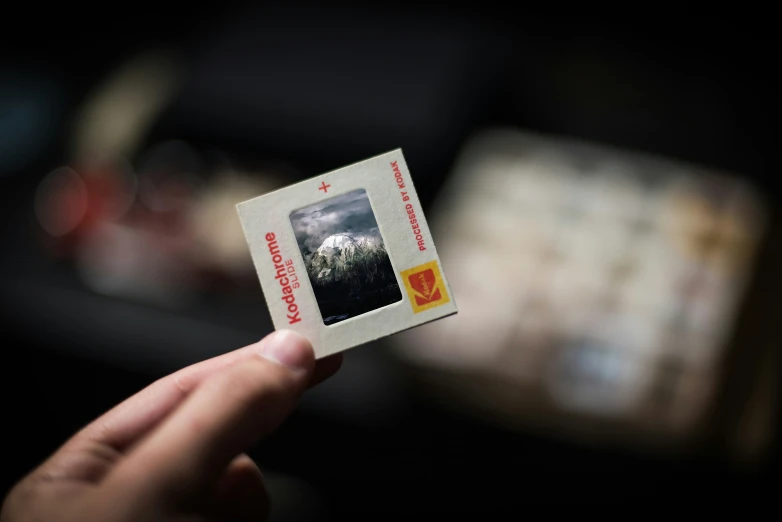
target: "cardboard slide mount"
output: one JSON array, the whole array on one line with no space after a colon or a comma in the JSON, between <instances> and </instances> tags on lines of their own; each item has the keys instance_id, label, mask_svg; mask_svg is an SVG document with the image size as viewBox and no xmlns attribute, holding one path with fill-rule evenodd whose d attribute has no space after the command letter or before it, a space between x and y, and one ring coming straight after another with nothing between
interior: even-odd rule
<instances>
[{"instance_id":1,"label":"cardboard slide mount","mask_svg":"<svg viewBox=\"0 0 782 522\"><path fill-rule=\"evenodd\" d=\"M318 359L407 329L457 313L457 306L445 275L401 149L398 149L315 177L238 204L237 209L255 267L276 329L289 329L299 332L311 341ZM317 217L332 218L327 226L338 229L340 224L333 223L336 213L327 214L326 209L339 210L338 202L346 198L362 199L364 192L374 218L393 271L390 286L396 281L401 298L397 301L327 325L312 285L320 285L320 276L311 270L309 275L300 244L303 232L294 230L291 215L313 207L310 228L318 229ZM338 234L329 238L313 255L325 254L339 256L343 249L326 247L326 243L335 246L342 235ZM357 247L342 243L349 253Z\"/></svg>"}]
</instances>

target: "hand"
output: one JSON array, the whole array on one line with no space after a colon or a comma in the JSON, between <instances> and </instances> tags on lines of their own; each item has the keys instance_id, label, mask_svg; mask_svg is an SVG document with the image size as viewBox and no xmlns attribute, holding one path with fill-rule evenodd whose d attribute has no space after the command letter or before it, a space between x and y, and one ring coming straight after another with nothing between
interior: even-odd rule
<instances>
[{"instance_id":1,"label":"hand","mask_svg":"<svg viewBox=\"0 0 782 522\"><path fill-rule=\"evenodd\" d=\"M306 388L323 380L336 372L341 364L341 356L329 357L315 363L312 347L307 340L292 331L278 331L258 343L189 367L159 380L85 427L40 466L19 482L9 494L0 513L0 522L85 522L248 520L266 520L269 512L269 500L260 471L244 451L273 430L287 417Z\"/></svg>"}]
</instances>

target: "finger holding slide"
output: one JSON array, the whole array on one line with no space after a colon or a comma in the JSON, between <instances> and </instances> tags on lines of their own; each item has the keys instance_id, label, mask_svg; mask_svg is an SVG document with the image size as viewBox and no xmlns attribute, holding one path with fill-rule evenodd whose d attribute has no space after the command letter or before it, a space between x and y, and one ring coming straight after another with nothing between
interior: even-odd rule
<instances>
[{"instance_id":1,"label":"finger holding slide","mask_svg":"<svg viewBox=\"0 0 782 522\"><path fill-rule=\"evenodd\" d=\"M291 335L291 331L281 330L272 333L257 343L236 350L195 364L162 378L120 404L86 427L71 440L78 442L86 440L107 445L119 451L124 451L147 433L173 410L202 382L212 375L239 362L256 358L264 353L268 346L279 336ZM338 354L318 360L308 386L313 386L325 380L338 371L342 363L342 354Z\"/></svg>"},{"instance_id":2,"label":"finger holding slide","mask_svg":"<svg viewBox=\"0 0 782 522\"><path fill-rule=\"evenodd\" d=\"M203 381L184 402L143 440L113 471L105 480L108 487L114 483L121 488L127 488L129 484L138 489L131 496L150 499L155 496L167 499L185 496L187 492L204 491L218 479L233 459L276 428L291 412L311 378L315 367L314 353L308 341L294 332L285 332L268 342L261 357L249 358Z\"/></svg>"}]
</instances>

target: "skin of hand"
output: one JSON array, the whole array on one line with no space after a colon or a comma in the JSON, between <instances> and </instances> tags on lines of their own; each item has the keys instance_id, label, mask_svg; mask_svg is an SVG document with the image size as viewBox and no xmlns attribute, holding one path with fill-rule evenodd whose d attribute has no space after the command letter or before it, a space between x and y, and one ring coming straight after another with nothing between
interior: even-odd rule
<instances>
[{"instance_id":1,"label":"skin of hand","mask_svg":"<svg viewBox=\"0 0 782 522\"><path fill-rule=\"evenodd\" d=\"M78 432L42 464L21 480L9 493L0 512L0 522L85 522L267 520L271 503L260 470L244 452L279 426L291 412L306 389L333 375L342 364L341 354L316 361L310 343L296 332L282 330L273 333L257 343L194 365L162 378L112 409Z\"/></svg>"}]
</instances>

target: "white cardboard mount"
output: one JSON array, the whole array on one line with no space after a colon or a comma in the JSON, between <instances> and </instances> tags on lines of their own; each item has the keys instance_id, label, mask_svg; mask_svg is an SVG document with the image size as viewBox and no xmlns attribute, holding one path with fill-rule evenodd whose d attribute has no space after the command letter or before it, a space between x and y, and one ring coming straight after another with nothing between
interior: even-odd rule
<instances>
[{"instance_id":1,"label":"white cardboard mount","mask_svg":"<svg viewBox=\"0 0 782 522\"><path fill-rule=\"evenodd\" d=\"M401 149L396 150L332 171L238 204L237 209L255 267L276 329L291 329L303 334L313 345L317 359L456 313L457 307L446 278ZM292 212L358 189L365 189L391 262L403 300L327 326L320 312L290 220Z\"/></svg>"}]
</instances>

